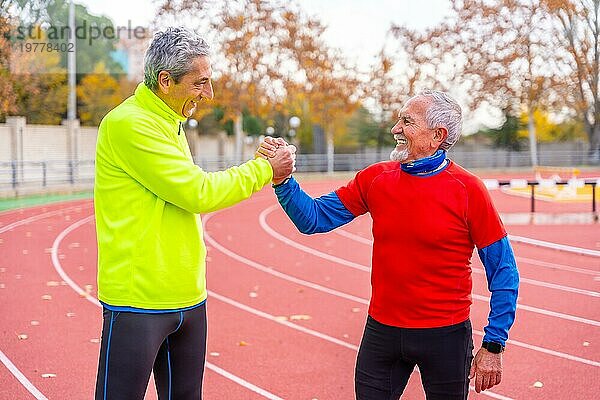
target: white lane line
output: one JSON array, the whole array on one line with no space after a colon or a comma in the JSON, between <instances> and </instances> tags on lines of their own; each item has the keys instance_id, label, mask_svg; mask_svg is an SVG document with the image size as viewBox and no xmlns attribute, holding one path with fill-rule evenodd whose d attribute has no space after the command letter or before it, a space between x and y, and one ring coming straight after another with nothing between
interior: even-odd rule
<instances>
[{"instance_id":1,"label":"white lane line","mask_svg":"<svg viewBox=\"0 0 600 400\"><path fill-rule=\"evenodd\" d=\"M555 243L514 235L508 235L509 239L513 242L529 244L541 247L573 253L582 255L586 255L596 257L600 257L600 251ZM372 240L353 234L343 230L336 230L337 233L362 243L372 245Z\"/></svg>"},{"instance_id":2,"label":"white lane line","mask_svg":"<svg viewBox=\"0 0 600 400\"><path fill-rule=\"evenodd\" d=\"M346 342L322 333L284 320L280 320L272 315L238 302L234 300L208 290L210 298L215 298L232 306L257 316L307 334L341 346L350 349L354 351L358 351L358 346ZM504 400L513 400L512 398L503 396L489 391L480 392L480 394L494 398ZM470 386L470 390L474 390L474 387Z\"/></svg>"},{"instance_id":3,"label":"white lane line","mask_svg":"<svg viewBox=\"0 0 600 400\"><path fill-rule=\"evenodd\" d=\"M352 344L320 332L290 322L286 320L279 319L275 316L233 300L209 290L208 293L211 298L215 298L230 305L249 313L271 321L287 327L307 334L349 349L354 351L358 351L358 346Z\"/></svg>"},{"instance_id":4,"label":"white lane line","mask_svg":"<svg viewBox=\"0 0 600 400\"><path fill-rule=\"evenodd\" d=\"M507 343L516 346L554 356L573 361L592 366L596 367L600 367L600 362L579 357L568 354L529 344L515 340L508 340ZM473 333L483 336L485 332L473 330Z\"/></svg>"},{"instance_id":5,"label":"white lane line","mask_svg":"<svg viewBox=\"0 0 600 400\"><path fill-rule=\"evenodd\" d=\"M304 284L299 279L280 272L273 273L274 269L248 259L225 248L209 235L207 235L208 239L213 246L219 250L223 249L225 254L251 267L261 271L295 283ZM589 360L568 354L513 340L508 340L509 344L529 349L573 361L582 362L589 365L594 365L599 364L595 361ZM600 321L590 320L565 314L558 313L529 306L517 306L521 309L542 314L574 321L595 326L600 326ZM340 292L327 288L327 290L322 290L323 286L313 284L308 286L316 290L321 290L329 294L336 296ZM477 300L484 300L489 301L489 297L474 295ZM361 304L369 304L367 299L358 298L357 302ZM475 335L484 336L483 332L474 330ZM206 223L216 212L203 219ZM339 297L348 298L349 294L344 296Z\"/></svg>"},{"instance_id":6,"label":"white lane line","mask_svg":"<svg viewBox=\"0 0 600 400\"><path fill-rule=\"evenodd\" d=\"M232 258L253 268L287 281L307 287L338 297L366 305L370 302L366 299L359 297L333 289L308 281L280 272L275 269L251 260L236 253L226 248L214 239L212 237L206 229L204 235L206 242L219 251ZM204 225L216 214L214 213L203 218Z\"/></svg>"},{"instance_id":7,"label":"white lane line","mask_svg":"<svg viewBox=\"0 0 600 400\"><path fill-rule=\"evenodd\" d=\"M259 387L254 385L239 377L217 366L210 363L206 362L206 367L211 370L224 377L233 381L241 386L245 387L258 394L268 399L273 400L285 400Z\"/></svg>"},{"instance_id":8,"label":"white lane line","mask_svg":"<svg viewBox=\"0 0 600 400\"><path fill-rule=\"evenodd\" d=\"M555 284L547 282L532 279L528 278L520 277L519 279L520 283L525 283L536 286L567 292L573 293L596 298L600 298L600 292L589 290L576 288L564 285ZM485 275L485 270L478 268L472 267L473 272L481 275Z\"/></svg>"},{"instance_id":9,"label":"white lane line","mask_svg":"<svg viewBox=\"0 0 600 400\"><path fill-rule=\"evenodd\" d=\"M352 262L348 260L321 252L313 248L298 243L273 230L266 222L266 217L278 207L278 205L267 207L259 216L259 224L268 234L290 246L318 257L366 272L370 272L370 268L364 265ZM594 297L600 297L600 292L593 291L562 285L545 282L527 278L520 278L520 282L542 287ZM484 269L472 268L473 272L481 274L485 274Z\"/></svg>"},{"instance_id":10,"label":"white lane line","mask_svg":"<svg viewBox=\"0 0 600 400\"><path fill-rule=\"evenodd\" d=\"M58 251L61 242L69 233L83 225L94 219L94 214L74 223L65 229L56 237L52 247L51 257L54 268L64 281L78 294L98 307L102 307L98 300L85 291L70 278L63 269L58 256ZM204 363L207 368L226 378L231 380L247 389L256 393L270 400L283 400L283 399L241 378L236 376L209 362Z\"/></svg>"},{"instance_id":11,"label":"white lane line","mask_svg":"<svg viewBox=\"0 0 600 400\"><path fill-rule=\"evenodd\" d=\"M579 268L567 265L537 260L525 257L516 257L518 262L522 262L528 264L566 271L595 276L600 276L600 271L596 271L583 268Z\"/></svg>"},{"instance_id":12,"label":"white lane line","mask_svg":"<svg viewBox=\"0 0 600 400\"><path fill-rule=\"evenodd\" d=\"M370 300L333 289L277 271L274 267L264 265L249 259L225 247L218 242L209 233L206 229L204 235L206 242L224 254L236 260L262 272L272 275L281 279L338 297L353 301L361 304L368 305ZM600 321L585 318L544 309L519 303L518 309L544 315L594 326L600 327ZM489 297L476 294L472 294L473 299L487 302L491 301ZM205 225L216 213L203 217Z\"/></svg>"},{"instance_id":13,"label":"white lane line","mask_svg":"<svg viewBox=\"0 0 600 400\"><path fill-rule=\"evenodd\" d=\"M48 400L28 379L12 362L0 349L0 360L22 385L38 400ZM0 228L0 234L7 232L19 226L43 219L75 209L81 208L81 206L73 206L67 208L39 214L9 224Z\"/></svg>"},{"instance_id":14,"label":"white lane line","mask_svg":"<svg viewBox=\"0 0 600 400\"><path fill-rule=\"evenodd\" d=\"M221 301L247 312L304 333L358 352L358 346L354 345L333 337L311 329L285 321L281 320L274 316L265 312L258 310L211 291L208 291L209 295ZM58 250L60 243L68 233L91 220L95 216L90 216L73 224L60 233L53 244L52 251L52 258L54 267L62 278L80 295L85 294L85 298L100 306L99 302L81 289L77 284L70 279L63 269L58 258ZM206 367L217 373L271 400L284 400L279 397L256 386L206 361ZM502 400L514 400L514 399L497 394L488 390L480 394Z\"/></svg>"},{"instance_id":15,"label":"white lane line","mask_svg":"<svg viewBox=\"0 0 600 400\"><path fill-rule=\"evenodd\" d=\"M586 255L596 257L600 257L600 251L583 248L560 244L544 241L536 239L513 235L509 235L509 239L515 242L529 244L541 247L573 253L582 255Z\"/></svg>"},{"instance_id":16,"label":"white lane line","mask_svg":"<svg viewBox=\"0 0 600 400\"><path fill-rule=\"evenodd\" d=\"M23 225L39 220L43 219L74 210L83 208L85 206L72 206L64 209L56 210L35 215L12 223L2 227L0 227L0 234L4 233L13 229L19 226Z\"/></svg>"},{"instance_id":17,"label":"white lane line","mask_svg":"<svg viewBox=\"0 0 600 400\"><path fill-rule=\"evenodd\" d=\"M544 267L574 272L596 276L600 276L600 271L596 271L582 268L579 268L567 265L544 261L541 261L529 258L523 257L516 257L517 261ZM372 246L373 241L369 239L363 237L349 232L343 229L337 229L333 231L333 232L350 239L369 246Z\"/></svg>"},{"instance_id":18,"label":"white lane line","mask_svg":"<svg viewBox=\"0 0 600 400\"><path fill-rule=\"evenodd\" d=\"M291 246L303 251L317 256L321 258L365 272L370 272L370 268L361 264L355 263L354 262L324 253L312 248L298 243L280 234L271 228L266 222L266 216L279 207L277 204L266 208L259 216L260 226L273 237Z\"/></svg>"},{"instance_id":19,"label":"white lane line","mask_svg":"<svg viewBox=\"0 0 600 400\"><path fill-rule=\"evenodd\" d=\"M1 350L0 351L0 360L22 385L38 400L48 400L46 396L45 396L31 383Z\"/></svg>"}]
</instances>

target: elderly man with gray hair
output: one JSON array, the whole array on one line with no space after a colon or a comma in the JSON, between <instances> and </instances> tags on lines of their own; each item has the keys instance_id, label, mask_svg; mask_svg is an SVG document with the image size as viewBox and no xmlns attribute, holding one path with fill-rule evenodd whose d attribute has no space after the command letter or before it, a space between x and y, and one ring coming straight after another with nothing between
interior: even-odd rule
<instances>
[{"instance_id":1,"label":"elderly man with gray hair","mask_svg":"<svg viewBox=\"0 0 600 400\"><path fill-rule=\"evenodd\" d=\"M96 152L96 169L94 195L98 250L98 297L103 306L103 327L95 399L126 400L144 399L150 375L153 370L159 399L201 400L206 346L206 292L205 270L206 248L204 244L200 214L228 207L249 197L271 181L278 181L294 172L295 150L292 146L280 148L263 143L255 159L224 171L206 172L194 164L182 126L184 121L192 116L200 101L213 98L209 52L206 42L196 34L184 28L170 28L156 34L145 55L144 82L139 84L133 95L107 114L100 124Z\"/></svg>"},{"instance_id":2,"label":"elderly man with gray hair","mask_svg":"<svg viewBox=\"0 0 600 400\"><path fill-rule=\"evenodd\" d=\"M358 172L352 180L335 191L317 198L310 198L291 176L274 185L279 202L298 229L307 234L330 231L369 211L373 221L373 240L371 282L372 292L365 329L357 358L355 373L356 399L361 400L392 400L400 397L414 369L418 366L427 400L467 399L470 379L474 379L474 388L478 393L500 383L502 375L502 352L515 317L519 278L516 262L505 229L482 181L446 157L446 151L456 143L461 134L462 112L457 102L443 92L427 90L408 100L398 114L398 121L390 131L397 143L388 161L372 165ZM484 265L491 297L489 316L481 348L473 360L473 343L470 316L472 281L470 259L475 246Z\"/></svg>"}]
</instances>

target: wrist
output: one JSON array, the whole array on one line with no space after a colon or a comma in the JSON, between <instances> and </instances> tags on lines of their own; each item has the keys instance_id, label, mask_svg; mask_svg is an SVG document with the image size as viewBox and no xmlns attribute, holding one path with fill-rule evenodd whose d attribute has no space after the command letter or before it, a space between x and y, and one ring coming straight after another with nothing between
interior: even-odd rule
<instances>
[{"instance_id":1,"label":"wrist","mask_svg":"<svg viewBox=\"0 0 600 400\"><path fill-rule=\"evenodd\" d=\"M499 354L503 352L505 348L501 343L490 341L483 341L481 347L485 349L489 352L495 354Z\"/></svg>"},{"instance_id":2,"label":"wrist","mask_svg":"<svg viewBox=\"0 0 600 400\"><path fill-rule=\"evenodd\" d=\"M281 179L276 179L278 180L273 179L272 183L272 187L275 188L286 184L290 181L291 177L292 176L288 176L288 177Z\"/></svg>"}]
</instances>

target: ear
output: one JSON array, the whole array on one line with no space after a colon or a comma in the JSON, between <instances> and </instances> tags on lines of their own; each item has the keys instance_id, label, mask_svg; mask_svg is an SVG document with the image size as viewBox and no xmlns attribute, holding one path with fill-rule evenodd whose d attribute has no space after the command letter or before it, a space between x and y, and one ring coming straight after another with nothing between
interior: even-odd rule
<instances>
[{"instance_id":1,"label":"ear","mask_svg":"<svg viewBox=\"0 0 600 400\"><path fill-rule=\"evenodd\" d=\"M170 75L167 71L160 71L158 75L158 89L161 93L166 94L168 94L173 82Z\"/></svg>"},{"instance_id":2,"label":"ear","mask_svg":"<svg viewBox=\"0 0 600 400\"><path fill-rule=\"evenodd\" d=\"M432 137L435 147L439 147L446 139L448 135L448 133L447 129L443 127L439 127L434 130L433 139Z\"/></svg>"}]
</instances>

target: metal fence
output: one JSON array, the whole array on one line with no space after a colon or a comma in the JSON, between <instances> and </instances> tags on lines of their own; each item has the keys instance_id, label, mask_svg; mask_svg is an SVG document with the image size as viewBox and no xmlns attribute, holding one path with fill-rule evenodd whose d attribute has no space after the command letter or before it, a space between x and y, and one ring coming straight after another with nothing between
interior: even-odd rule
<instances>
[{"instance_id":1,"label":"metal fence","mask_svg":"<svg viewBox=\"0 0 600 400\"><path fill-rule=\"evenodd\" d=\"M40 161L0 162L0 191L7 191L28 188L36 188L43 189L61 185L87 185L91 187L94 177L94 160L76 161ZM391 149L386 149L379 152L368 152L352 154L335 154L331 160L326 154L297 154L297 172L309 172L316 173L346 171L357 171L371 164L381 161L387 160ZM466 151L453 149L449 153L449 157L462 166L469 169L486 168L522 168L531 167L530 156L528 152L513 152L501 150ZM585 165L588 159L587 151L546 151L539 154L539 165L560 166L578 166ZM195 159L196 164L207 171L213 171L222 170L236 164L232 158L215 157Z\"/></svg>"}]
</instances>

